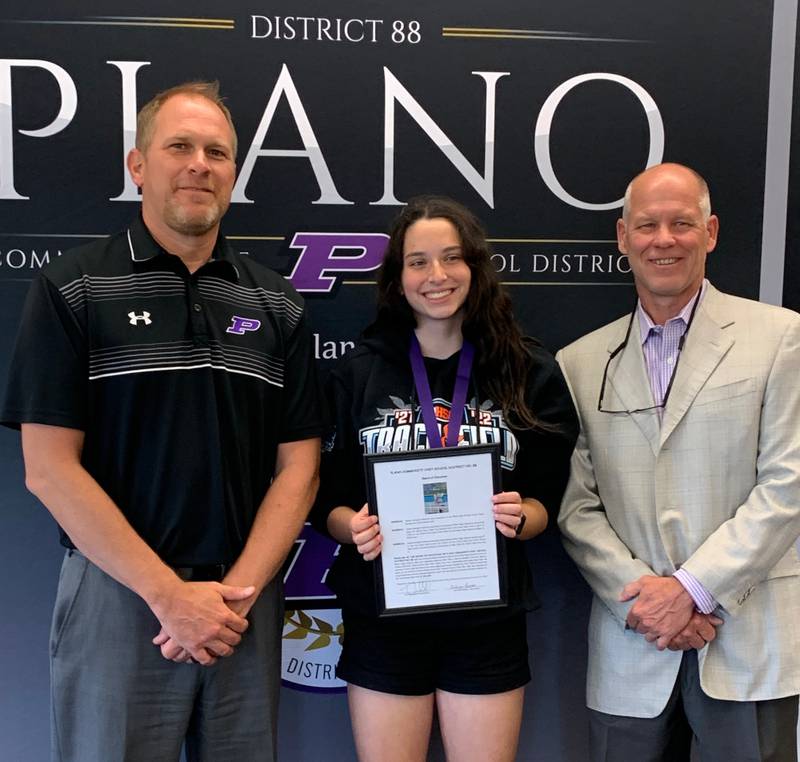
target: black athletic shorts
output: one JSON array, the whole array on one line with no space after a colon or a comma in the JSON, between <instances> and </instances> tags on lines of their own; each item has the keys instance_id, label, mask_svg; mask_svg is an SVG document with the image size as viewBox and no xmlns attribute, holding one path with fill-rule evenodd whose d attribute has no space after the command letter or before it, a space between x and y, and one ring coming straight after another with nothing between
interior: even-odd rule
<instances>
[{"instance_id":1,"label":"black athletic shorts","mask_svg":"<svg viewBox=\"0 0 800 762\"><path fill-rule=\"evenodd\" d=\"M430 624L429 617L415 616L400 616L384 618L367 618L343 610L344 632L343 650L335 673L340 679L358 686L382 692L403 695L427 695L438 689L459 694L494 694L516 689L530 681L526 632L526 616L524 612L496 621L473 624L462 614L451 617L458 623L449 625L446 615L434 615L435 624Z\"/></svg>"}]
</instances>

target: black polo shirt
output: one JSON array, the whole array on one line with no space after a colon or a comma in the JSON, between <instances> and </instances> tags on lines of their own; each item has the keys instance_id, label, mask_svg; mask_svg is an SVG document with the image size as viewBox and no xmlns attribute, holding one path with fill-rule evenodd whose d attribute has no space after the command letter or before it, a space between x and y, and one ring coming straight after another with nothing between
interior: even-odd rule
<instances>
[{"instance_id":1,"label":"black polo shirt","mask_svg":"<svg viewBox=\"0 0 800 762\"><path fill-rule=\"evenodd\" d=\"M191 275L180 259L161 250L139 217L126 231L67 253L47 267L31 285L12 362L7 394L0 421L12 428L31 421L85 431L82 463L114 501L144 540L171 566L232 563L243 549L258 507L272 480L278 444L319 436L323 428L312 340L301 298L282 276L236 253L219 237L211 260ZM63 531L62 544L72 546Z\"/></svg>"}]
</instances>

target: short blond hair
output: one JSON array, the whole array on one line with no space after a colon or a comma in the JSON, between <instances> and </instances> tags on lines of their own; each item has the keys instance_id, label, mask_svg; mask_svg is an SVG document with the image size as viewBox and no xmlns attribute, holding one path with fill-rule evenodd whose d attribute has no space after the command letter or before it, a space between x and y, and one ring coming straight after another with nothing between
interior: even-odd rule
<instances>
[{"instance_id":1,"label":"short blond hair","mask_svg":"<svg viewBox=\"0 0 800 762\"><path fill-rule=\"evenodd\" d=\"M178 95L184 95L202 97L216 105L223 114L231 130L233 154L235 159L238 147L238 140L231 114L219 93L219 81L192 81L182 83L160 92L144 105L138 113L135 145L137 149L143 153L149 148L155 129L155 119L162 106L171 98Z\"/></svg>"}]
</instances>

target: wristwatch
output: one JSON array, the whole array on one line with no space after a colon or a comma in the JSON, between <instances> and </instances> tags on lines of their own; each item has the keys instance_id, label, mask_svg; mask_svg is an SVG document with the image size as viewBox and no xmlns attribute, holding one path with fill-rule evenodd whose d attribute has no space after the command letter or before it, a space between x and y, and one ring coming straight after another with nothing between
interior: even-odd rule
<instances>
[{"instance_id":1,"label":"wristwatch","mask_svg":"<svg viewBox=\"0 0 800 762\"><path fill-rule=\"evenodd\" d=\"M521 534L525 525L527 517L523 510L520 516L520 522L515 530L515 535L518 536Z\"/></svg>"}]
</instances>

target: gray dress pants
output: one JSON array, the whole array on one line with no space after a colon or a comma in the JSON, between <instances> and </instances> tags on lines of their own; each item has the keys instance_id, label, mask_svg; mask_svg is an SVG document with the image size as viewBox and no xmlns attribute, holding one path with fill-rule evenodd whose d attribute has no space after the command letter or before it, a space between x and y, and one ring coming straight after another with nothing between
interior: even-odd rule
<instances>
[{"instance_id":1,"label":"gray dress pants","mask_svg":"<svg viewBox=\"0 0 800 762\"><path fill-rule=\"evenodd\" d=\"M210 667L166 661L151 641L161 627L143 600L100 570L78 552L68 551L63 562L54 612L50 646L52 698L51 713L53 759L62 762L177 762L184 739L189 762L275 761L277 714L280 674L280 649L283 617L280 584L275 580L264 590L248 616L250 625L235 653Z\"/></svg>"},{"instance_id":2,"label":"gray dress pants","mask_svg":"<svg viewBox=\"0 0 800 762\"><path fill-rule=\"evenodd\" d=\"M656 718L635 718L612 715L590 710L590 745L592 762L691 762L797 762L797 743L798 697L794 696L764 701L741 702L713 699L705 694L700 687L696 650L685 651L675 686L665 709Z\"/></svg>"}]
</instances>

